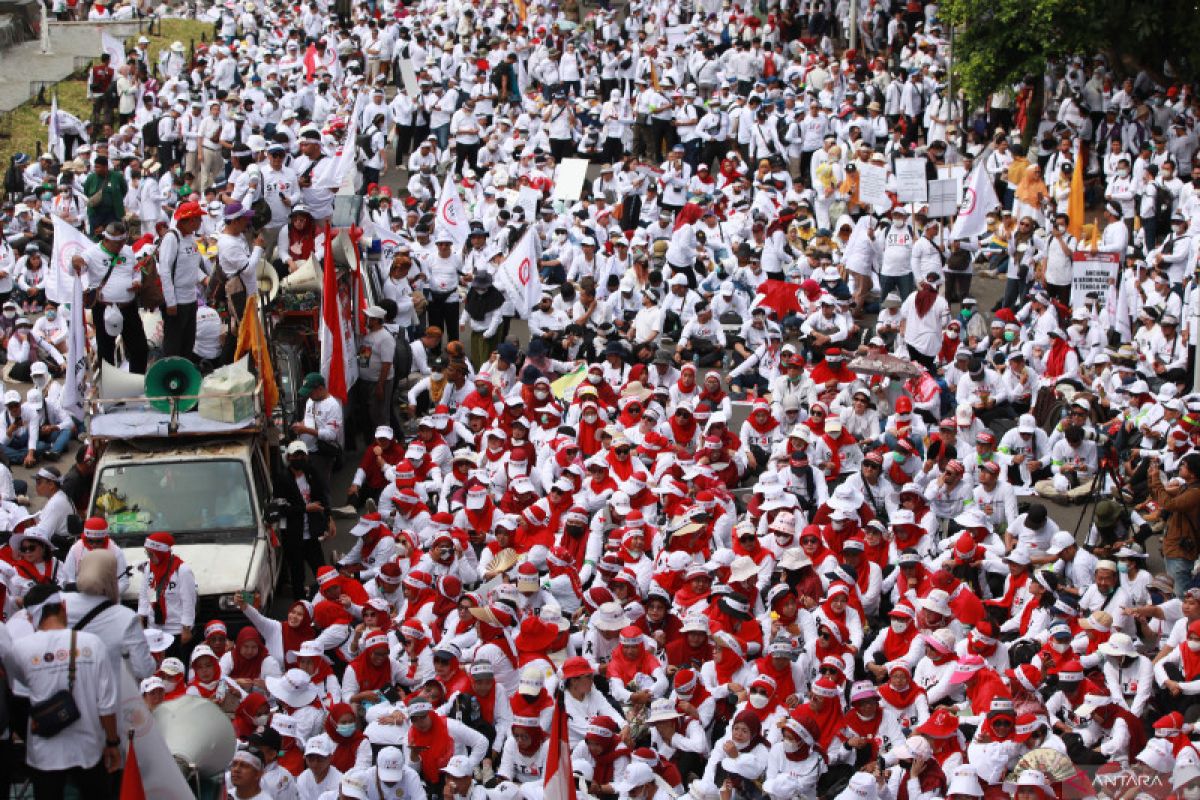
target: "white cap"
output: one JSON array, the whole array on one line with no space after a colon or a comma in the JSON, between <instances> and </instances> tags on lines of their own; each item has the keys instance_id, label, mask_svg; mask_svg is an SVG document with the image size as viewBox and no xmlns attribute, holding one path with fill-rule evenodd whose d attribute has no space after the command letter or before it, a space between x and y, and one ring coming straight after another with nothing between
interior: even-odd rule
<instances>
[{"instance_id":1,"label":"white cap","mask_svg":"<svg viewBox=\"0 0 1200 800\"><path fill-rule=\"evenodd\" d=\"M473 770L467 756L457 755L452 757L446 765L442 769L446 774L456 778L461 778L473 775Z\"/></svg>"}]
</instances>

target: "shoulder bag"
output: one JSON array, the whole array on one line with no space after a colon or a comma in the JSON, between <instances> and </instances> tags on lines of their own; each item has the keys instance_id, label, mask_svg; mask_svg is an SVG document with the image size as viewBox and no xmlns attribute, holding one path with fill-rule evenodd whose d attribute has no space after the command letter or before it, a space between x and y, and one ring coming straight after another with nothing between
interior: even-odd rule
<instances>
[{"instance_id":1,"label":"shoulder bag","mask_svg":"<svg viewBox=\"0 0 1200 800\"><path fill-rule=\"evenodd\" d=\"M68 674L68 687L56 692L49 698L31 707L29 716L31 732L42 738L52 738L80 719L81 714L73 694L76 670L76 645L77 631L73 629L70 634Z\"/></svg>"}]
</instances>

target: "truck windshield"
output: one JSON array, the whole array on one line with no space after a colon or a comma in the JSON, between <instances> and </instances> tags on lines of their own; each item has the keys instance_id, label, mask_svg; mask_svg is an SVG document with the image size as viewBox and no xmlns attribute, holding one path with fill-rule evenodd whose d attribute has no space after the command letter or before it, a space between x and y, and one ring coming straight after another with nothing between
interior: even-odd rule
<instances>
[{"instance_id":1,"label":"truck windshield","mask_svg":"<svg viewBox=\"0 0 1200 800\"><path fill-rule=\"evenodd\" d=\"M168 531L177 537L182 533L255 528L252 498L245 466L241 461L229 459L109 465L99 474L92 514L106 518L111 533L118 538L123 534L139 534L156 531Z\"/></svg>"}]
</instances>

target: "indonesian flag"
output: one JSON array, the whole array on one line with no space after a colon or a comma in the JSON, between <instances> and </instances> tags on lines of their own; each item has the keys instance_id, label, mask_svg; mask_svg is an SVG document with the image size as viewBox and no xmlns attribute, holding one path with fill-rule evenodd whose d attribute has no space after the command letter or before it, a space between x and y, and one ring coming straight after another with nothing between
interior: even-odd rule
<instances>
[{"instance_id":1,"label":"indonesian flag","mask_svg":"<svg viewBox=\"0 0 1200 800\"><path fill-rule=\"evenodd\" d=\"M130 737L125 767L122 776L119 800L148 800L138 762L134 738Z\"/></svg>"},{"instance_id":2,"label":"indonesian flag","mask_svg":"<svg viewBox=\"0 0 1200 800\"><path fill-rule=\"evenodd\" d=\"M437 202L436 211L435 230L445 231L459 245L465 243L469 234L469 226L465 207L457 186L452 179L451 171L448 170Z\"/></svg>"},{"instance_id":3,"label":"indonesian flag","mask_svg":"<svg viewBox=\"0 0 1200 800\"><path fill-rule=\"evenodd\" d=\"M347 361L352 355L347 348L345 332L348 327L348 321L343 319L336 277L336 268L332 248L334 232L327 222L325 234L321 315L320 326L321 348L321 373L325 379L329 393L343 403L347 402L349 384L347 374Z\"/></svg>"},{"instance_id":4,"label":"indonesian flag","mask_svg":"<svg viewBox=\"0 0 1200 800\"><path fill-rule=\"evenodd\" d=\"M557 694L555 709L553 713L543 788L543 800L576 800L576 789L571 760L571 750L564 698L561 689Z\"/></svg>"}]
</instances>

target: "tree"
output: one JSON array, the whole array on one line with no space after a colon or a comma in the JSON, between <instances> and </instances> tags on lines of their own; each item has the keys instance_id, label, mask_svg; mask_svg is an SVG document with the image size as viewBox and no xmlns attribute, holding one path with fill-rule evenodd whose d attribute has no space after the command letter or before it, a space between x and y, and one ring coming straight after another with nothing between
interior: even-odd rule
<instances>
[{"instance_id":1,"label":"tree","mask_svg":"<svg viewBox=\"0 0 1200 800\"><path fill-rule=\"evenodd\" d=\"M944 0L939 13L955 30L953 65L955 81L971 102L981 102L998 87L1014 85L1027 76L1043 76L1049 64L1073 55L1103 54L1118 74L1133 74L1144 69L1157 80L1170 80L1164 73L1165 58L1170 57L1175 80L1188 79L1196 74L1195 64L1187 55L1200 33L1200 14L1196 13L1194 0L1157 0L1151 3L1117 0ZM1042 82L1034 81L1036 95L1030 115L1034 120L1040 115Z\"/></svg>"}]
</instances>

